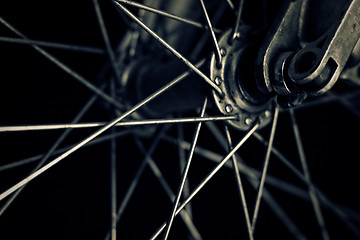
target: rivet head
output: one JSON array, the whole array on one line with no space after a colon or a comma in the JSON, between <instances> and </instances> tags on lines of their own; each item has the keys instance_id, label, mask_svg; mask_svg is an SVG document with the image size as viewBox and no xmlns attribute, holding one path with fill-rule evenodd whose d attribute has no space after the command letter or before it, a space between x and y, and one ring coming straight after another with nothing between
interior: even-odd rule
<instances>
[{"instance_id":1,"label":"rivet head","mask_svg":"<svg viewBox=\"0 0 360 240\"><path fill-rule=\"evenodd\" d=\"M233 111L233 107L232 106L228 104L228 105L225 106L225 109L227 113L231 113Z\"/></svg>"}]
</instances>

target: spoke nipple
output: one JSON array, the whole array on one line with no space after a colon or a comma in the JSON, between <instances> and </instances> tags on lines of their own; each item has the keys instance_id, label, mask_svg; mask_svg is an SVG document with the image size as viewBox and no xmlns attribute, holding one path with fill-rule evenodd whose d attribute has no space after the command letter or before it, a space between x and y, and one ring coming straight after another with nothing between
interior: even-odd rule
<instances>
[{"instance_id":1,"label":"spoke nipple","mask_svg":"<svg viewBox=\"0 0 360 240\"><path fill-rule=\"evenodd\" d=\"M234 40L240 38L240 32L236 32L235 34L234 32L233 39Z\"/></svg>"},{"instance_id":2,"label":"spoke nipple","mask_svg":"<svg viewBox=\"0 0 360 240\"><path fill-rule=\"evenodd\" d=\"M229 104L227 105L226 105L225 109L227 113L231 113L233 111L233 107Z\"/></svg>"},{"instance_id":3,"label":"spoke nipple","mask_svg":"<svg viewBox=\"0 0 360 240\"><path fill-rule=\"evenodd\" d=\"M217 76L215 79L215 82L218 86L222 84L222 79L221 78Z\"/></svg>"},{"instance_id":4,"label":"spoke nipple","mask_svg":"<svg viewBox=\"0 0 360 240\"><path fill-rule=\"evenodd\" d=\"M266 110L264 114L265 118L270 118L271 116L271 112L268 110Z\"/></svg>"},{"instance_id":5,"label":"spoke nipple","mask_svg":"<svg viewBox=\"0 0 360 240\"><path fill-rule=\"evenodd\" d=\"M245 120L245 124L249 126L250 125L252 124L254 120L251 118L246 118Z\"/></svg>"},{"instance_id":6,"label":"spoke nipple","mask_svg":"<svg viewBox=\"0 0 360 240\"><path fill-rule=\"evenodd\" d=\"M225 56L226 54L227 53L225 48L223 46L221 49L220 47L220 52L221 56Z\"/></svg>"}]
</instances>

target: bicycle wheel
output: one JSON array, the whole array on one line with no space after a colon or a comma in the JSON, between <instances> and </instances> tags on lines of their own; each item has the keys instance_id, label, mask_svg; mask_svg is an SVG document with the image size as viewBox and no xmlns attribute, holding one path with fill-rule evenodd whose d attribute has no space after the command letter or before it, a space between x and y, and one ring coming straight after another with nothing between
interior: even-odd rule
<instances>
[{"instance_id":1,"label":"bicycle wheel","mask_svg":"<svg viewBox=\"0 0 360 240\"><path fill-rule=\"evenodd\" d=\"M357 74L356 51L341 78L331 91L317 97L311 97L291 108L280 107L275 97L252 92L255 82L253 72L255 59L264 38L286 1L187 1L94 1L81 2L41 3L27 2L3 2L0 7L2 68L3 84L0 103L2 107L1 128L1 188L0 233L4 239L18 239L28 237L59 239L87 238L123 239L164 238L167 232L170 239L220 239L276 237L282 239L347 239L360 238L358 196L356 189L358 181L356 158L359 154L356 138L359 134L359 82ZM239 79L243 92L257 98L251 104L244 100L237 102L230 97L233 86L225 87L219 75ZM315 3L307 17L317 19L315 13L327 14L332 5L321 11ZM231 55L240 67L231 68ZM329 24L336 18L334 13L322 26Z\"/></svg>"}]
</instances>

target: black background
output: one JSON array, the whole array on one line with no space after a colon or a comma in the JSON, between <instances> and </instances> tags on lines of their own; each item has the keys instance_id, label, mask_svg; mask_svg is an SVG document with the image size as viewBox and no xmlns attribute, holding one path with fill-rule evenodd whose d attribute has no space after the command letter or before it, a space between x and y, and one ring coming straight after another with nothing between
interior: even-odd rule
<instances>
[{"instance_id":1,"label":"black background","mask_svg":"<svg viewBox=\"0 0 360 240\"><path fill-rule=\"evenodd\" d=\"M107 142L96 146L80 150L33 181L0 218L0 239L20 239L24 238L49 239L102 239L110 227L110 166L109 159L110 147ZM1 125L60 123L69 122L93 93L28 46L8 43L0 43L0 110ZM358 176L359 136L360 131L358 118L337 103L297 111L298 120L313 180L331 199L359 211ZM0 5L0 15L31 39L69 43L104 48L103 42L91 1L34 2L30 1L3 1ZM194 219L204 239L235 239L246 232L232 171L224 168L215 178L193 201ZM167 217L171 206L158 183L151 173L147 170L119 226L119 239L147 239ZM0 165L46 152L62 131L27 133L0 133ZM320 235L310 204L270 187L271 191L302 231L311 239L318 239ZM119 156L118 167L118 199L122 198L141 160L142 156L130 137L117 142L117 152ZM50 53L98 86L97 74L107 61L106 56L102 56L48 49ZM175 147L162 141L154 157L174 190L179 180L179 169ZM285 111L280 117L274 144L300 168L288 115ZM262 203L256 235L260 239L267 237L290 238L287 231L266 205ZM123 20L108 1L102 1L101 6L108 31L114 48L121 37L125 27ZM265 153L265 147L257 142L253 137L239 150L247 164L260 170ZM0 172L0 190L5 190L26 176L35 164ZM198 156L194 161L189 180L192 188L215 166ZM341 221L336 218L332 212L324 209L331 236L335 239L352 239L352 235L343 235L348 230ZM272 157L268 172L300 186L304 186L276 158ZM97 103L82 121L106 121L110 119L108 111L103 109L103 104ZM222 155L225 154L205 127L201 132L199 146L206 146ZM89 135L94 130L76 130L63 145L72 144ZM183 239L186 235L181 231L184 227L180 220L176 220L171 239ZM253 208L255 192L244 179L249 208ZM0 36L18 37L3 26L0 26ZM191 141L194 125L190 124L185 126L187 140ZM345 84L340 84L336 91L349 91ZM267 139L269 127L260 131ZM237 140L243 135L232 130ZM358 99L353 97L352 101L356 107ZM145 140L145 146L151 145L151 140Z\"/></svg>"}]
</instances>

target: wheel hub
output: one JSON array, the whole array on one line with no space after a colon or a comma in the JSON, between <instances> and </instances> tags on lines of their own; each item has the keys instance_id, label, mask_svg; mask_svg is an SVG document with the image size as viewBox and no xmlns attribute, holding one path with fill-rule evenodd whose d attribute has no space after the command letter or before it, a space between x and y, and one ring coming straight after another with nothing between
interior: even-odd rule
<instances>
[{"instance_id":1,"label":"wheel hub","mask_svg":"<svg viewBox=\"0 0 360 240\"><path fill-rule=\"evenodd\" d=\"M260 123L260 127L266 126L272 118L272 102L270 97L265 95L259 91L255 80L253 63L258 49L246 39L246 30L242 31L239 38L230 41L231 33L231 29L223 35L219 41L219 45L222 55L221 62L217 62L214 54L212 57L210 67L210 77L222 90L224 96L220 96L217 92L213 91L213 95L217 108L225 115L232 115L236 114L239 116L238 120L232 120L227 122L232 126L238 129L247 131L252 126L254 121L258 120Z\"/></svg>"}]
</instances>

